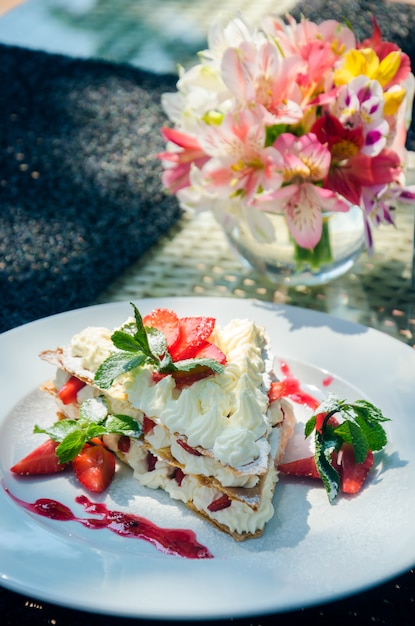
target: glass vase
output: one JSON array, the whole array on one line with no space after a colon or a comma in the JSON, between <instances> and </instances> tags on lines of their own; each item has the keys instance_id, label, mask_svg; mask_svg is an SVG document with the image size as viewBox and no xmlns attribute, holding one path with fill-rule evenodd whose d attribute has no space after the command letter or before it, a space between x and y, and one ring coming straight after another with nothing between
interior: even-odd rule
<instances>
[{"instance_id":1,"label":"glass vase","mask_svg":"<svg viewBox=\"0 0 415 626\"><path fill-rule=\"evenodd\" d=\"M266 212L274 230L275 240L269 243L256 240L246 220L239 214L238 219L226 220L219 220L232 249L243 264L266 276L272 281L280 284L312 286L325 284L343 275L353 267L364 247L364 221L361 209L357 206L351 206L349 212L323 214L323 230L321 239L313 250L308 250L298 246L289 232L284 214Z\"/></svg>"}]
</instances>

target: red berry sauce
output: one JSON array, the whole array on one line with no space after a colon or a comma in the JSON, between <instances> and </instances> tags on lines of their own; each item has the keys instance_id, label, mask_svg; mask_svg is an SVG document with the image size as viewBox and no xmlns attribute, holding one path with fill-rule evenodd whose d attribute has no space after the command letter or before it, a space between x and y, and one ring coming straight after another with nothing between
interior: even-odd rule
<instances>
[{"instance_id":1,"label":"red berry sauce","mask_svg":"<svg viewBox=\"0 0 415 626\"><path fill-rule=\"evenodd\" d=\"M108 509L105 504L91 502L84 494L75 498L76 502L84 507L86 512L102 517L89 517L81 518L75 516L69 507L55 500L47 498L41 498L32 503L28 503L16 497L5 487L6 491L15 502L31 512L53 520L62 521L75 521L90 529L107 529L122 537L146 540L163 553L190 559L214 558L206 547L198 543L194 532L190 530L161 528L143 517L119 511L113 511Z\"/></svg>"},{"instance_id":2,"label":"red berry sauce","mask_svg":"<svg viewBox=\"0 0 415 626\"><path fill-rule=\"evenodd\" d=\"M289 398L296 403L305 405L314 410L318 407L320 403L318 400L302 390L300 385L300 381L294 376L289 367L285 362L279 362L285 385L285 396Z\"/></svg>"}]
</instances>

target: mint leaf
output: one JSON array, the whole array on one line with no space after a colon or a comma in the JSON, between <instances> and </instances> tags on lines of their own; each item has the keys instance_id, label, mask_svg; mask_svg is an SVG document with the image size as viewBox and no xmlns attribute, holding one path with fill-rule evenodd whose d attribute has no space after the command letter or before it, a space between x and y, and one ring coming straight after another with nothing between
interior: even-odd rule
<instances>
[{"instance_id":1,"label":"mint leaf","mask_svg":"<svg viewBox=\"0 0 415 626\"><path fill-rule=\"evenodd\" d=\"M137 329L135 321L129 319L129 320L124 323L119 329L120 331L130 335L130 336L134 336L134 333L135 335Z\"/></svg>"},{"instance_id":2,"label":"mint leaf","mask_svg":"<svg viewBox=\"0 0 415 626\"><path fill-rule=\"evenodd\" d=\"M97 398L91 398L84 401L80 407L79 416L78 420L74 422L77 423L84 421L94 423L100 423L107 417L108 413L108 409L106 401L102 396Z\"/></svg>"},{"instance_id":3,"label":"mint leaf","mask_svg":"<svg viewBox=\"0 0 415 626\"><path fill-rule=\"evenodd\" d=\"M147 361L147 357L145 354L136 352L118 352L120 353L115 353L106 359L99 367L94 377L94 381L101 389L109 389L114 381L117 377L142 365Z\"/></svg>"},{"instance_id":4,"label":"mint leaf","mask_svg":"<svg viewBox=\"0 0 415 626\"><path fill-rule=\"evenodd\" d=\"M136 420L130 416L124 415L116 415L108 413L107 402L103 397L89 399L83 402L80 408L79 419L75 420L66 419L60 420L47 429L43 429L36 425L33 432L46 434L55 441L60 442L56 449L57 456L62 464L72 461L81 451L85 445L96 437L100 437L106 434L112 434L125 435L136 439L141 435L142 429Z\"/></svg>"},{"instance_id":5,"label":"mint leaf","mask_svg":"<svg viewBox=\"0 0 415 626\"><path fill-rule=\"evenodd\" d=\"M189 359L176 362L174 364L177 369L183 371L189 371L195 367L200 366L207 367L216 373L222 373L224 370L224 366L214 359L200 358L193 359Z\"/></svg>"},{"instance_id":6,"label":"mint leaf","mask_svg":"<svg viewBox=\"0 0 415 626\"><path fill-rule=\"evenodd\" d=\"M109 415L108 419L106 420L105 427L108 434L112 433L125 435L130 437L137 438L139 437L142 431L140 426L137 421L133 418L129 416L125 415Z\"/></svg>"},{"instance_id":7,"label":"mint leaf","mask_svg":"<svg viewBox=\"0 0 415 626\"><path fill-rule=\"evenodd\" d=\"M176 371L182 371L189 372L195 368L202 367L207 367L215 373L222 373L224 370L224 366L214 359L202 358L197 358L193 359L189 359L173 362L167 359L161 362L159 368L160 373L170 373Z\"/></svg>"},{"instance_id":8,"label":"mint leaf","mask_svg":"<svg viewBox=\"0 0 415 626\"><path fill-rule=\"evenodd\" d=\"M178 371L189 372L196 368L205 367L210 369L212 373L222 373L225 367L214 359L207 358L201 359L189 359L174 363L167 347L167 340L164 332L154 327L145 327L140 313L134 304L130 302L134 312L135 325L130 321L114 332L111 337L114 345L119 351L114 353L102 363L95 374L94 381L101 389L109 389L116 378L123 374L147 363L151 364L162 374L171 374Z\"/></svg>"},{"instance_id":9,"label":"mint leaf","mask_svg":"<svg viewBox=\"0 0 415 626\"><path fill-rule=\"evenodd\" d=\"M145 326L144 328L142 317L136 306L132 303L130 303L133 308L137 331L134 335L134 338L140 346L143 351L146 355L151 357L152 353L150 348L146 331Z\"/></svg>"},{"instance_id":10,"label":"mint leaf","mask_svg":"<svg viewBox=\"0 0 415 626\"><path fill-rule=\"evenodd\" d=\"M81 428L84 430L87 441L91 441L96 437L100 437L107 434L107 429L105 424L97 424L91 423L83 426L81 423Z\"/></svg>"},{"instance_id":11,"label":"mint leaf","mask_svg":"<svg viewBox=\"0 0 415 626\"><path fill-rule=\"evenodd\" d=\"M352 406L354 411L359 414L368 422L373 423L377 423L390 421L389 418L385 417L380 409L369 402L365 400L357 400Z\"/></svg>"},{"instance_id":12,"label":"mint leaf","mask_svg":"<svg viewBox=\"0 0 415 626\"><path fill-rule=\"evenodd\" d=\"M312 415L310 419L306 422L305 427L304 434L305 432L305 438L307 438L311 435L314 430L316 426L316 414Z\"/></svg>"},{"instance_id":13,"label":"mint leaf","mask_svg":"<svg viewBox=\"0 0 415 626\"><path fill-rule=\"evenodd\" d=\"M385 431L382 426L378 423L376 424L367 422L358 415L356 417L356 421L366 438L368 443L368 447L373 451L378 451L382 449L387 443L387 437Z\"/></svg>"},{"instance_id":14,"label":"mint leaf","mask_svg":"<svg viewBox=\"0 0 415 626\"><path fill-rule=\"evenodd\" d=\"M377 407L376 407L365 401L361 400L356 402L353 406L354 411L356 415L355 419L367 438L369 447L373 451L381 450L387 444L387 437L384 429L381 424L388 420Z\"/></svg>"},{"instance_id":15,"label":"mint leaf","mask_svg":"<svg viewBox=\"0 0 415 626\"><path fill-rule=\"evenodd\" d=\"M131 303L133 307L136 327L135 332L130 322L124 326L125 330L117 330L112 334L111 339L115 347L120 351L114 353L103 362L99 367L94 377L94 381L101 389L109 389L117 377L142 365L148 362L158 365L159 360L158 356L164 354L167 349L165 334L156 329L149 329L148 335L143 324L142 318L136 306Z\"/></svg>"},{"instance_id":16,"label":"mint leaf","mask_svg":"<svg viewBox=\"0 0 415 626\"><path fill-rule=\"evenodd\" d=\"M135 338L135 337L128 333L118 330L111 335L111 339L115 347L122 351L131 352L142 351L141 345Z\"/></svg>"},{"instance_id":17,"label":"mint leaf","mask_svg":"<svg viewBox=\"0 0 415 626\"><path fill-rule=\"evenodd\" d=\"M87 442L88 441L87 436L85 431L77 429L69 433L61 442L56 449L56 453L59 459L60 463L65 463L69 462L75 458L81 451Z\"/></svg>"},{"instance_id":18,"label":"mint leaf","mask_svg":"<svg viewBox=\"0 0 415 626\"><path fill-rule=\"evenodd\" d=\"M336 469L333 466L331 455L337 449L338 441L336 438L332 439L326 437L320 433L316 433L315 444L315 458L316 466L324 485L330 502L332 502L337 496L340 490L340 476Z\"/></svg>"},{"instance_id":19,"label":"mint leaf","mask_svg":"<svg viewBox=\"0 0 415 626\"><path fill-rule=\"evenodd\" d=\"M340 490L340 476L332 461L333 453L340 451L343 445L348 444L353 447L354 457L356 464L360 464L365 461L369 452L381 450L387 444L387 436L382 424L388 420L377 407L365 400L359 400L353 403L349 403L344 400L339 400L334 394L330 394L317 409L315 414L306 422L304 431L307 438L314 432L316 466L326 489L330 502L334 500ZM330 420L331 416L335 420Z\"/></svg>"},{"instance_id":20,"label":"mint leaf","mask_svg":"<svg viewBox=\"0 0 415 626\"><path fill-rule=\"evenodd\" d=\"M369 448L369 443L365 434L361 427L350 420L346 420L341 425L334 429L335 434L340 437L343 443L350 443L354 449L355 460L357 464L362 463L366 458Z\"/></svg>"},{"instance_id":21,"label":"mint leaf","mask_svg":"<svg viewBox=\"0 0 415 626\"><path fill-rule=\"evenodd\" d=\"M165 334L161 331L155 328L147 328L147 336L151 353L153 355L157 355L157 357L161 357L166 354L168 354L167 349L167 342Z\"/></svg>"},{"instance_id":22,"label":"mint leaf","mask_svg":"<svg viewBox=\"0 0 415 626\"><path fill-rule=\"evenodd\" d=\"M78 424L77 420L64 419L66 420L60 420L54 423L51 427L44 429L35 424L33 432L37 434L46 434L52 439L57 442L61 441L70 433L78 428Z\"/></svg>"}]
</instances>

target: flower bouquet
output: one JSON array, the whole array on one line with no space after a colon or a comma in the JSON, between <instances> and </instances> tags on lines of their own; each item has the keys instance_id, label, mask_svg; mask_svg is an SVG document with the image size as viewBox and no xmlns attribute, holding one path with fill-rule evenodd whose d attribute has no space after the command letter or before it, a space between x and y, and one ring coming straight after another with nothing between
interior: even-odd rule
<instances>
[{"instance_id":1,"label":"flower bouquet","mask_svg":"<svg viewBox=\"0 0 415 626\"><path fill-rule=\"evenodd\" d=\"M277 214L283 217L294 245L297 265L308 263L313 269L331 260L329 216L358 209L362 224L362 237L369 252L373 249L372 229L379 224L394 224L394 211L398 201L414 201L415 188L404 186L405 147L406 131L410 121L415 79L411 72L409 57L394 44L383 40L378 24L374 18L372 37L359 42L349 26L330 19L317 24L306 19L297 22L291 15L283 19L275 15L266 15L259 27L252 27L241 15L228 22L217 20L208 33L208 49L200 53L200 63L186 71L181 67L176 93L163 94L162 105L172 124L161 129L167 150L157 155L164 163L163 186L176 195L182 207L198 211L212 210L217 220L229 229L243 219L259 246L278 239L278 229L270 216Z\"/></svg>"}]
</instances>

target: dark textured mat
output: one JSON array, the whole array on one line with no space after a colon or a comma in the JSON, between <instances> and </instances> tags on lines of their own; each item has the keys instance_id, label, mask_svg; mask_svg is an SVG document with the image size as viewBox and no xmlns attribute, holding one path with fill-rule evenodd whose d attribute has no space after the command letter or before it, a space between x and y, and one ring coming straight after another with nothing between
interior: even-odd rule
<instances>
[{"instance_id":1,"label":"dark textured mat","mask_svg":"<svg viewBox=\"0 0 415 626\"><path fill-rule=\"evenodd\" d=\"M125 268L153 244L179 217L178 201L163 194L160 180L161 166L153 155L164 146L159 130L165 119L160 106L161 92L175 89L176 77L151 75L130 67L75 59L0 45L0 331L43 316L89 304L100 291Z\"/></svg>"},{"instance_id":2,"label":"dark textured mat","mask_svg":"<svg viewBox=\"0 0 415 626\"><path fill-rule=\"evenodd\" d=\"M302 0L290 13L298 19L304 16L308 19L318 22L324 19L333 19L343 22L349 22L359 40L370 36L372 31L372 16L376 17L382 32L383 39L395 42L407 53L415 49L415 25L414 21L415 15L415 7L403 2L393 3L383 0Z\"/></svg>"}]
</instances>

